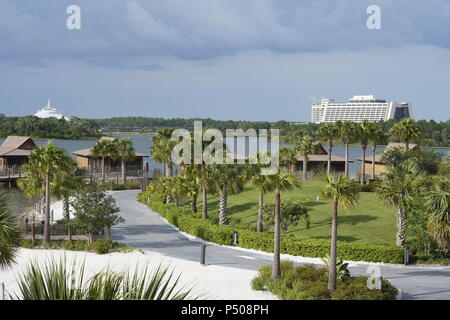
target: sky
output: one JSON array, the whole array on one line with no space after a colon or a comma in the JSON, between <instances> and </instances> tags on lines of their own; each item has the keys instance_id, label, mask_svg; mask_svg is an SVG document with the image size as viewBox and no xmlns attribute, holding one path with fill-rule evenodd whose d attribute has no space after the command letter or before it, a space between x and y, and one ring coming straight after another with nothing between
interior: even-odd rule
<instances>
[{"instance_id":1,"label":"sky","mask_svg":"<svg viewBox=\"0 0 450 320\"><path fill-rule=\"evenodd\" d=\"M412 103L415 119L450 120L448 90L450 86L450 0L345 0L135 0L0 0L0 112L8 116L31 115L46 104L49 96L54 106L66 116L101 118L117 116L179 117L184 118L199 117L226 120L310 121L311 103L325 97L345 101L354 95L374 94L390 101L407 101ZM81 30L68 30L66 22L70 15L65 11L69 5L79 5L81 12ZM366 23L370 16L367 12L368 5L379 5L381 14L381 29L369 30Z\"/></svg>"}]
</instances>

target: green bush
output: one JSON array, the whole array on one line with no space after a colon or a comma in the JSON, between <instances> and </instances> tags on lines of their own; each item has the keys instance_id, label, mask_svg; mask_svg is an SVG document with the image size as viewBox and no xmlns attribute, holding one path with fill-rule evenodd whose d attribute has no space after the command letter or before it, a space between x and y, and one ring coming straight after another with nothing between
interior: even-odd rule
<instances>
[{"instance_id":1,"label":"green bush","mask_svg":"<svg viewBox=\"0 0 450 320\"><path fill-rule=\"evenodd\" d=\"M139 183L129 182L125 183L112 183L111 186L111 190L114 191L125 190L140 189L140 187Z\"/></svg>"},{"instance_id":2,"label":"green bush","mask_svg":"<svg viewBox=\"0 0 450 320\"><path fill-rule=\"evenodd\" d=\"M268 233L258 233L254 231L239 229L229 226L223 226L212 224L210 220L202 219L200 214L192 214L189 206L182 206L178 207L173 204L164 204L157 198L153 198L149 193L145 192L139 194L139 200L148 205L166 219L170 223L182 231L211 242L223 245L233 245L233 233L238 231L238 246L244 248L260 250L267 252L273 252L273 235ZM397 263L403 263L403 250L395 246L370 244L360 244L344 242L338 242L338 253L341 258L345 260L374 262ZM313 257L326 257L330 251L330 241L323 239L302 239L286 236L281 239L281 252L287 254L298 256ZM146 201L150 195L150 202Z\"/></svg>"},{"instance_id":3,"label":"green bush","mask_svg":"<svg viewBox=\"0 0 450 320\"><path fill-rule=\"evenodd\" d=\"M123 252L128 252L134 249L124 244L109 240L103 239L95 240L89 245L87 240L75 240L71 241L65 240L52 240L46 249L62 249L70 251L93 251L98 254L104 254L116 251ZM43 248L42 244L42 240L37 240L34 247L31 240L22 240L20 247L25 248L31 249L36 248Z\"/></svg>"},{"instance_id":4,"label":"green bush","mask_svg":"<svg viewBox=\"0 0 450 320\"><path fill-rule=\"evenodd\" d=\"M110 240L103 239L99 239L92 242L92 244L88 248L98 254L106 254L113 250L113 242Z\"/></svg>"},{"instance_id":5,"label":"green bush","mask_svg":"<svg viewBox=\"0 0 450 320\"><path fill-rule=\"evenodd\" d=\"M328 269L323 267L318 268L311 264L308 264L297 267L290 261L282 261L281 266L281 278L277 280L272 279L272 266L262 266L259 271L258 276L252 280L251 285L254 290L268 290L280 298L290 300L394 300L399 291L386 280L382 278L382 289L367 289L367 277L363 276L353 277L347 277L345 280L337 282L337 286L335 291L328 290Z\"/></svg>"}]
</instances>

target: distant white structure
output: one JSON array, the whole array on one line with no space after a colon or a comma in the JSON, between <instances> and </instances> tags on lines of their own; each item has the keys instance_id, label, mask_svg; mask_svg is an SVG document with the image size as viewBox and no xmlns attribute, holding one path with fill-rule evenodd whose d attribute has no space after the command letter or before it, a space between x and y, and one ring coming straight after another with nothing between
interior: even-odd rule
<instances>
[{"instance_id":1,"label":"distant white structure","mask_svg":"<svg viewBox=\"0 0 450 320\"><path fill-rule=\"evenodd\" d=\"M47 106L39 110L35 113L35 116L41 118L55 118L59 119L64 118L67 120L69 120L70 119L66 117L57 111L57 109L52 107L49 98Z\"/></svg>"},{"instance_id":2,"label":"distant white structure","mask_svg":"<svg viewBox=\"0 0 450 320\"><path fill-rule=\"evenodd\" d=\"M314 123L334 122L348 120L348 121L361 122L365 120L372 122L376 122L382 120L386 121L390 119L399 120L405 118L412 118L412 105L407 102L387 102L383 99L372 95L363 95L359 96L354 96L347 102L337 102L333 99L322 99L320 103L312 103L312 114L311 121Z\"/></svg>"}]
</instances>

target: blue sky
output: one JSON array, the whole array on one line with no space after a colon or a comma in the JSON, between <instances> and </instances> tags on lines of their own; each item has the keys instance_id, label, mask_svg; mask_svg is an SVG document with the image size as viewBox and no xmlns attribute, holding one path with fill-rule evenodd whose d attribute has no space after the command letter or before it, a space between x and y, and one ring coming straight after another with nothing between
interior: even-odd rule
<instances>
[{"instance_id":1,"label":"blue sky","mask_svg":"<svg viewBox=\"0 0 450 320\"><path fill-rule=\"evenodd\" d=\"M195 0L70 0L1 0L0 5L0 112L9 116L32 114L44 105L50 95L55 106L68 116L95 117L128 116L133 115L163 117L209 117L217 119L310 121L310 103L323 97L346 100L353 95L374 94L393 101L407 101L412 102L416 119L448 120L449 116L447 97L450 80L450 0L430 0L425 2L416 0L348 0L344 1L326 0ZM66 9L71 3L81 7L81 30L67 30L66 25ZM381 30L370 30L366 27L367 7L373 3L381 7Z\"/></svg>"}]
</instances>

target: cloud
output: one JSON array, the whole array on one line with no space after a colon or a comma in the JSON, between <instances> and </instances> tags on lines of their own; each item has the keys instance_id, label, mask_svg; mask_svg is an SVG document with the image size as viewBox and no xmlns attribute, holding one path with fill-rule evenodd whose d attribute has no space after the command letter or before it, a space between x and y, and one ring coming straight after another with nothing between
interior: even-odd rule
<instances>
[{"instance_id":1,"label":"cloud","mask_svg":"<svg viewBox=\"0 0 450 320\"><path fill-rule=\"evenodd\" d=\"M446 33L450 28L450 2L446 0L430 0L425 4L418 0L378 0L377 4L381 7L382 30L369 31L366 27L366 7L374 2L369 0L349 0L345 1L325 0L306 0L302 1L286 0L216 0L212 1L160 0L136 0L130 1L114 0L78 1L82 14L82 30L69 31L65 28L66 8L71 1L51 1L3 0L0 4L0 58L12 57L97 59L104 57L151 55L170 55L185 59L204 60L248 50L269 50L275 52L324 52L336 50L362 50L373 47L395 47L424 44L450 48L450 38Z\"/></svg>"}]
</instances>

